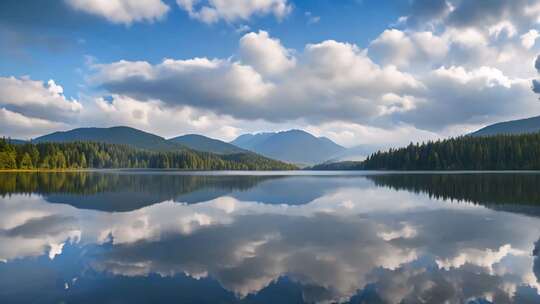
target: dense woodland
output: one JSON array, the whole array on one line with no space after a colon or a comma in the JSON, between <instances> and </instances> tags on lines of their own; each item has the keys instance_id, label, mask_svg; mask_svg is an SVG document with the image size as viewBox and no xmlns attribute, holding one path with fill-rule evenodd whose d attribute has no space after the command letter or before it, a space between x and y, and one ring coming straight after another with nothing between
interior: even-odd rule
<instances>
[{"instance_id":1,"label":"dense woodland","mask_svg":"<svg viewBox=\"0 0 540 304\"><path fill-rule=\"evenodd\" d=\"M7 139L0 139L0 169L74 169L97 168L149 168L199 170L282 170L295 169L295 166L267 158L251 153L243 153L224 155L219 155L185 149L174 151L159 152L132 148L127 145L123 145L89 142L21 144L11 144Z\"/></svg>"},{"instance_id":2,"label":"dense woodland","mask_svg":"<svg viewBox=\"0 0 540 304\"><path fill-rule=\"evenodd\" d=\"M415 145L411 144L404 148L375 153L366 159L362 164L363 169L418 170L540 170L540 133L520 135L503 135L483 137L477 137L467 136Z\"/></svg>"},{"instance_id":3,"label":"dense woodland","mask_svg":"<svg viewBox=\"0 0 540 304\"><path fill-rule=\"evenodd\" d=\"M411 144L403 148L393 149L383 152L376 152L362 162L349 162L319 165L314 169L329 170L540 170L540 133L519 135L503 135L480 137L466 136L418 144Z\"/></svg>"}]
</instances>

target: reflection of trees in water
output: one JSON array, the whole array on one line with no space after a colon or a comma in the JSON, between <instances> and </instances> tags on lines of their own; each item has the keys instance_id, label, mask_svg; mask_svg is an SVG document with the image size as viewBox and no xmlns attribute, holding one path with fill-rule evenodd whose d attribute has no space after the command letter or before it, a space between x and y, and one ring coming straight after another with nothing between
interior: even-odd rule
<instances>
[{"instance_id":1,"label":"reflection of trees in water","mask_svg":"<svg viewBox=\"0 0 540 304\"><path fill-rule=\"evenodd\" d=\"M416 193L423 193L428 194L430 198L449 200L461 200L477 204L487 205L492 204L540 205L540 174L524 174L493 173L489 174L398 174L376 175L368 175L367 178L371 180L378 186L382 186L397 190L404 190Z\"/></svg>"},{"instance_id":2,"label":"reflection of trees in water","mask_svg":"<svg viewBox=\"0 0 540 304\"><path fill-rule=\"evenodd\" d=\"M45 194L69 194L88 195L109 192L123 192L157 194L161 197L171 199L179 195L188 193L202 189L217 189L227 191L244 191L253 187L262 181L278 177L276 176L228 176L196 175L154 174L133 174L86 172L38 172L30 173L18 172L16 173L3 173L0 177L0 195L19 194L23 193L28 194L32 193Z\"/></svg>"}]
</instances>

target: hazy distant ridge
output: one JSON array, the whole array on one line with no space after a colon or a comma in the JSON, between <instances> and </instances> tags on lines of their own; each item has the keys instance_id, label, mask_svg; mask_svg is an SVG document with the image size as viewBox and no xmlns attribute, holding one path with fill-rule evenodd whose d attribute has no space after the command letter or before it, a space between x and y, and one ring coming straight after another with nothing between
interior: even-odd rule
<instances>
[{"instance_id":1,"label":"hazy distant ridge","mask_svg":"<svg viewBox=\"0 0 540 304\"><path fill-rule=\"evenodd\" d=\"M301 130L290 130L281 132L273 133L245 134L240 136L230 143L245 149L250 150L268 157L288 162L299 164L314 164L326 161L335 155L342 152L347 149L324 137L316 137L309 133Z\"/></svg>"}]
</instances>

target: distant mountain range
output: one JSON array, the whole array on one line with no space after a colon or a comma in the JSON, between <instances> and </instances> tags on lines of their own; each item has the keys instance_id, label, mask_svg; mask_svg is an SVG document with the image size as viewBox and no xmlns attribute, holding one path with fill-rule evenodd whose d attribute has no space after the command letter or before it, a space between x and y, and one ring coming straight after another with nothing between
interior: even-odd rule
<instances>
[{"instance_id":1,"label":"distant mountain range","mask_svg":"<svg viewBox=\"0 0 540 304\"><path fill-rule=\"evenodd\" d=\"M377 149L371 146L362 146L347 149L324 137L317 137L307 132L300 130L293 130L278 132L241 135L230 143L196 134L189 134L167 139L157 135L129 127L117 126L118 127L102 128L93 127L87 128L79 128L67 131L56 132L38 137L31 141L35 143L52 142L60 143L64 142L87 141L129 145L135 148L156 151L173 151L187 148L193 150L224 155L249 153L258 154L274 159L301 165L312 165L321 163L331 160L357 160L363 158ZM26 141L12 139L13 144L21 144Z\"/></svg>"},{"instance_id":2,"label":"distant mountain range","mask_svg":"<svg viewBox=\"0 0 540 304\"><path fill-rule=\"evenodd\" d=\"M540 116L523 119L509 121L492 124L470 134L472 136L487 136L505 134L522 134L540 132Z\"/></svg>"},{"instance_id":3,"label":"distant mountain range","mask_svg":"<svg viewBox=\"0 0 540 304\"><path fill-rule=\"evenodd\" d=\"M219 140L196 134L189 134L172 138L167 141L177 143L195 150L220 154L226 154L243 153L247 152L247 151L229 143L224 142Z\"/></svg>"},{"instance_id":4,"label":"distant mountain range","mask_svg":"<svg viewBox=\"0 0 540 304\"><path fill-rule=\"evenodd\" d=\"M56 143L82 141L101 142L113 144L122 144L129 145L136 148L155 151L173 151L187 148L198 151L220 154L226 154L245 153L250 152L225 142L200 135L192 134L175 137L168 140L160 136L133 128L122 126L117 127L103 128L79 128L67 131L56 132L32 139L34 143L51 142L58 142ZM24 141L18 140L11 140L16 144L24 143Z\"/></svg>"},{"instance_id":5,"label":"distant mountain range","mask_svg":"<svg viewBox=\"0 0 540 304\"><path fill-rule=\"evenodd\" d=\"M347 149L337 144L325 137L316 137L309 133L301 130L291 130L287 131L272 133L246 134L240 136L230 143L244 149L252 151L271 158L297 164L302 164L307 165L321 163L346 150Z\"/></svg>"}]
</instances>

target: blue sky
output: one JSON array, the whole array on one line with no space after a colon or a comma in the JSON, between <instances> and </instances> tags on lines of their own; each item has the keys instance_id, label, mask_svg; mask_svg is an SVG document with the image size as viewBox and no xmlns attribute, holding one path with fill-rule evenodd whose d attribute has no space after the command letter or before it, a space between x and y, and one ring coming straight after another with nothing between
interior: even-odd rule
<instances>
[{"instance_id":1,"label":"blue sky","mask_svg":"<svg viewBox=\"0 0 540 304\"><path fill-rule=\"evenodd\" d=\"M328 137L346 146L365 144L397 145L412 141L459 135L491 122L539 114L538 100L529 88L536 75L534 63L538 49L540 2L531 0L485 1L459 0L332 0L310 1L288 0L145 0L88 0L20 1L5 0L0 5L0 135L27 138L51 131L82 126L129 125L168 137L188 133L199 133L227 140L243 133L299 128Z\"/></svg>"},{"instance_id":2,"label":"blue sky","mask_svg":"<svg viewBox=\"0 0 540 304\"><path fill-rule=\"evenodd\" d=\"M85 64L89 55L99 62L112 62L120 60L143 60L153 63L159 63L163 58L228 57L236 51L238 41L246 31L238 30L243 26L249 26L250 31L265 30L277 37L290 48L301 49L307 44L329 39L354 43L364 46L399 17L399 7L390 2L349 0L295 1L293 11L280 21L272 16L256 16L249 20L240 20L230 23L222 22L211 24L195 21L184 11L175 7L174 1L164 1L171 9L161 20L152 22L140 22L127 25L122 23L114 24L103 18L72 10L60 0L52 8L34 7L31 2L8 0L2 7L2 17L9 14L7 28L19 30L24 33L28 31L38 36L46 36L53 43L61 43L58 47L52 48L30 42L21 46L14 46L17 50L4 50L0 66L3 75L29 75L37 79L55 79L62 84L66 95L76 98L79 91L78 85L84 81L84 75L79 71L86 68ZM37 22L33 19L41 14L43 9L51 10L51 19L63 14L74 15L68 20L63 21L45 20ZM14 52L19 53L14 61L8 54ZM318 22L313 23L308 15L314 18L320 18ZM11 15L14 9L18 16Z\"/></svg>"}]
</instances>

